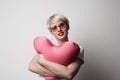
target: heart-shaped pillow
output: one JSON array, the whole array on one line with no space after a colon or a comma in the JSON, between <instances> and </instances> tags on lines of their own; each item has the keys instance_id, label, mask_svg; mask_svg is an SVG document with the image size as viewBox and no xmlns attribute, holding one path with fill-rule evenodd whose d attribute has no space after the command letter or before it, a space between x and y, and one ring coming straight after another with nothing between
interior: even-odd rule
<instances>
[{"instance_id":1,"label":"heart-shaped pillow","mask_svg":"<svg viewBox=\"0 0 120 80\"><path fill-rule=\"evenodd\" d=\"M80 49L78 45L74 42L70 41L65 42L62 44L58 46L53 44L49 39L43 36L38 36L40 37L35 38L34 43L34 47L35 49L38 53L43 54L44 58L50 61L64 65L67 65L72 61L79 55ZM51 79L48 79L46 76L46 80L59 80L57 79L52 79L52 76Z\"/></svg>"}]
</instances>

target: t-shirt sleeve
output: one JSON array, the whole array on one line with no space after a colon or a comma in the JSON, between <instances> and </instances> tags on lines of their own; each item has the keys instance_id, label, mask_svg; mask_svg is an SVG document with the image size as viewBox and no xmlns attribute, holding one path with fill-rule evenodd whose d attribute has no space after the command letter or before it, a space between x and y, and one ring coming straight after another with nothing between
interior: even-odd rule
<instances>
[{"instance_id":1,"label":"t-shirt sleeve","mask_svg":"<svg viewBox=\"0 0 120 80\"><path fill-rule=\"evenodd\" d=\"M78 56L82 61L83 64L84 62L84 49L81 45L80 47L80 52Z\"/></svg>"}]
</instances>

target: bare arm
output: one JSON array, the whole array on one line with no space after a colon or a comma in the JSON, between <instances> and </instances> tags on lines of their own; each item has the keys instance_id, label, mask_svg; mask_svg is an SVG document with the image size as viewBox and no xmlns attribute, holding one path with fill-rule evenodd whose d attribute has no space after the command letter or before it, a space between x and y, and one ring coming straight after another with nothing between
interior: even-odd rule
<instances>
[{"instance_id":1,"label":"bare arm","mask_svg":"<svg viewBox=\"0 0 120 80\"><path fill-rule=\"evenodd\" d=\"M46 69L41 65L38 63L39 55L40 54L35 54L35 55L32 59L29 64L29 68L28 66L29 71L31 71L42 76L56 76L54 74Z\"/></svg>"},{"instance_id":2,"label":"bare arm","mask_svg":"<svg viewBox=\"0 0 120 80\"><path fill-rule=\"evenodd\" d=\"M71 80L76 74L80 68L81 64L82 66L82 62L79 58L75 58L77 59L75 60L67 66L66 66L52 62L49 61L44 59L43 55L40 54L39 57L39 63L47 69L53 73L58 77L67 79Z\"/></svg>"}]
</instances>

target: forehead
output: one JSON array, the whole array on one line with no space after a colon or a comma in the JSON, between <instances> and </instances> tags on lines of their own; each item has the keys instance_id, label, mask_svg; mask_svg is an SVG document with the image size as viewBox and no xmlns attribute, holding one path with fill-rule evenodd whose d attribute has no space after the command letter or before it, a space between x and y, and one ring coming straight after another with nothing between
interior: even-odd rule
<instances>
[{"instance_id":1,"label":"forehead","mask_svg":"<svg viewBox=\"0 0 120 80\"><path fill-rule=\"evenodd\" d=\"M57 26L61 24L61 23L65 23L64 22L60 20L55 22L54 22L50 24L51 27L56 25Z\"/></svg>"}]
</instances>

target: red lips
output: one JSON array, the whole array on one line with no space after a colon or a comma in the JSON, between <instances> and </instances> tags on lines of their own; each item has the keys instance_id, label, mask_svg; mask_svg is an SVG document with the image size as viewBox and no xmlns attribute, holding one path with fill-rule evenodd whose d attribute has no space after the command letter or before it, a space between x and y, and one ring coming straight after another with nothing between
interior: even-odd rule
<instances>
[{"instance_id":1,"label":"red lips","mask_svg":"<svg viewBox=\"0 0 120 80\"><path fill-rule=\"evenodd\" d=\"M58 33L59 36L63 36L64 34L64 32L62 32Z\"/></svg>"}]
</instances>

